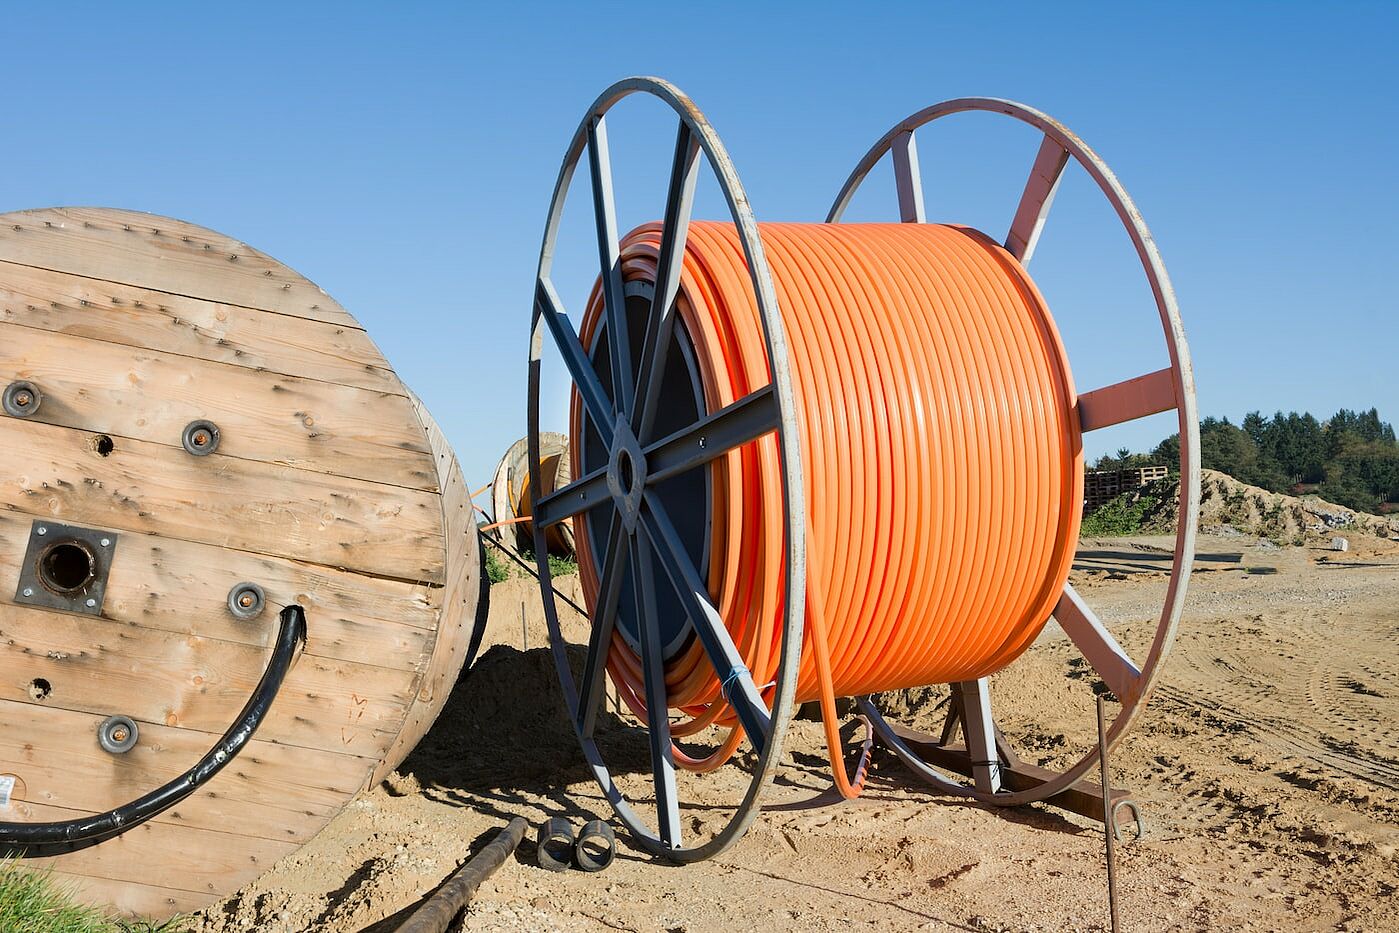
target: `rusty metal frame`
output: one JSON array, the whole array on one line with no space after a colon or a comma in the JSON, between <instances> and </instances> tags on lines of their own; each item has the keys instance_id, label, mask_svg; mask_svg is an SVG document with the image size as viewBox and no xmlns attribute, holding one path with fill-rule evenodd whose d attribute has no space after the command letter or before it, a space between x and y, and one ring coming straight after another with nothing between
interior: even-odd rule
<instances>
[{"instance_id":1,"label":"rusty metal frame","mask_svg":"<svg viewBox=\"0 0 1399 933\"><path fill-rule=\"evenodd\" d=\"M892 153L901 221L926 222L914 133L921 127L950 114L979 111L1007 115L1044 134L1005 242L1006 248L1024 264L1030 260L1066 166L1072 158L1089 174L1117 213L1133 243L1153 293L1170 360L1169 368L1078 395L1081 433L1175 408L1179 417L1181 497L1170 582L1151 647L1143 664L1138 668L1070 585L1053 614L1057 622L1122 704L1106 736L1106 748L1112 750L1132 728L1144 708L1177 632L1193 560L1200 499L1199 435L1193 369L1174 291L1159 252L1137 207L1105 162L1075 134L1046 114L1017 102L988 98L963 98L933 105L898 123L862 157L841 189L826 220L839 223L857 188L886 153ZM994 727L984 683L980 722L962 727L970 734L997 734L1000 768L970 761L974 754L950 744L955 725L950 719L941 739L910 732L886 721L868 697L859 699L859 709L870 718L878 736L918 775L940 789L991 804L1009 806L1081 793L1090 786L1083 779L1099 758L1096 750L1058 774L1019 762ZM979 774L972 786L950 779L943 771Z\"/></svg>"},{"instance_id":2,"label":"rusty metal frame","mask_svg":"<svg viewBox=\"0 0 1399 933\"><path fill-rule=\"evenodd\" d=\"M545 334L552 338L592 421L610 447L609 466L543 498L535 470L531 475L537 569L554 660L574 727L589 766L615 812L645 850L681 863L722 853L742 836L759 813L761 796L776 772L785 733L792 717L803 630L806 568L804 487L788 349L772 279L751 207L728 153L704 114L674 85L654 77L632 77L610 86L588 109L568 147L551 200L541 250L532 316L528 392L530 462L539 462L539 394ZM648 551L655 549L712 660L728 655L715 669L758 756L748 790L723 829L698 846L682 845L670 731L663 717L653 715L649 733L660 831L652 829L625 797L607 767L592 735L601 680L598 652L605 653L610 634L609 613L596 607L584 681L576 683L559 623L544 538L548 524L602 506L614 512L599 566L622 565L621 552L629 551L641 606L652 605L642 573ZM776 683L759 687L736 654L698 574L679 557L674 526L649 494L635 495L643 480L621 481L623 475L658 477L705 465L722 451L775 431L783 479L786 573L782 642ZM625 315L605 118L616 104L635 93L652 96L672 109L679 120L653 303L634 398L614 381L612 403L594 372L550 280L561 215L579 160L589 159L604 302L608 310L613 379L628 380L631 367L621 339ZM663 367L694 187L701 160L708 162L723 194L742 243L764 332L772 384L717 412L708 412L697 425L663 439L650 438L660 379L653 370ZM638 616L650 711L665 707L659 649L647 649L649 626L644 609ZM615 605L622 570L601 574L599 606Z\"/></svg>"}]
</instances>

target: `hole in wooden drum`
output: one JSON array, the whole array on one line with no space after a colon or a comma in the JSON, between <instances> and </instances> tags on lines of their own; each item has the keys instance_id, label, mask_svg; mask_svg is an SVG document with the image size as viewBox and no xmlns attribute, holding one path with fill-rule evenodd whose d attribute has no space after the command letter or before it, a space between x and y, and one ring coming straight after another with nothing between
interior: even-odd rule
<instances>
[{"instance_id":1,"label":"hole in wooden drum","mask_svg":"<svg viewBox=\"0 0 1399 933\"><path fill-rule=\"evenodd\" d=\"M104 434L96 436L93 443L93 448L100 456L107 457L113 452L115 446L111 437Z\"/></svg>"},{"instance_id":2,"label":"hole in wooden drum","mask_svg":"<svg viewBox=\"0 0 1399 933\"><path fill-rule=\"evenodd\" d=\"M96 575L96 563L94 555L83 545L74 541L61 541L55 543L43 552L39 560L38 575L43 585L58 595L70 595L81 590L93 581Z\"/></svg>"},{"instance_id":3,"label":"hole in wooden drum","mask_svg":"<svg viewBox=\"0 0 1399 933\"><path fill-rule=\"evenodd\" d=\"M31 698L37 701L41 701L46 699L52 694L52 687L49 681L43 678L36 678L29 683L28 692Z\"/></svg>"}]
</instances>

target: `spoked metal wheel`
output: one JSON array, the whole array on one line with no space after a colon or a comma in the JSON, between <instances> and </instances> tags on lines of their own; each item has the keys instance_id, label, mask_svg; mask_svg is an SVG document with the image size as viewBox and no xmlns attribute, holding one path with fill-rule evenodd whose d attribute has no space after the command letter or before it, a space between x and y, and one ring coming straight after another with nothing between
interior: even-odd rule
<instances>
[{"instance_id":1,"label":"spoked metal wheel","mask_svg":"<svg viewBox=\"0 0 1399 933\"><path fill-rule=\"evenodd\" d=\"M1084 433L1171 410L1177 411L1179 421L1181 493L1171 579L1151 645L1141 665L1133 660L1071 585L1067 586L1052 616L1122 705L1106 736L1111 749L1129 731L1145 705L1177 631L1193 560L1200 493L1198 423L1193 374L1175 296L1159 253L1137 208L1104 161L1065 126L1036 110L1004 99L967 98L940 103L915 114L888 131L862 158L840 192L826 220L839 223L857 188L886 153L892 153L901 222L926 222L914 131L938 119L959 112L980 111L1005 114L1045 134L1003 244L1023 265L1030 261L1069 158L1078 162L1109 200L1134 244L1154 296L1170 361L1169 367L1078 395L1079 426ZM941 737L920 736L886 721L867 697L859 702L880 737L916 774L945 791L1000 805L1017 805L1058 795L1082 779L1095 764L1096 754L1089 754L1059 774L1021 765L994 726L987 681L982 681L954 685L951 712ZM970 784L948 776L927 758L946 747L959 719L967 741L963 752L975 780Z\"/></svg>"},{"instance_id":2,"label":"spoked metal wheel","mask_svg":"<svg viewBox=\"0 0 1399 933\"><path fill-rule=\"evenodd\" d=\"M630 78L612 86L592 104L571 141L554 192L541 251L533 315L529 381L530 462L538 462L541 359L546 333L559 351L579 399L599 462L566 487L546 497L531 477L538 571L553 655L571 716L588 763L619 817L645 849L678 861L700 860L721 852L741 836L758 813L760 795L773 776L793 709L802 633L805 587L805 514L799 445L785 336L755 220L729 156L706 118L678 88L656 78ZM776 682L757 685L724 624L673 501L662 494L665 484L691 471L701 471L724 453L775 432L782 477L786 560L785 611ZM668 361L684 339L675 308L701 157L711 165L741 239L764 332L771 384L716 411L697 410L692 424L664 425L659 403ZM683 839L664 674L669 649L692 638L700 644L758 760L747 792L724 827L706 840ZM623 280L607 138L607 115L618 102L638 92L665 102L680 118L653 287L641 293ZM636 649L643 675L657 820L654 827L625 796L601 755L595 736L614 630ZM559 224L575 170L585 154L589 163L607 350L595 339L585 348L550 279ZM599 590L590 614L591 633L581 679L574 676L555 606L544 536L550 526L581 515L597 543ZM639 324L645 333L637 344L631 331ZM628 310L643 301L639 320Z\"/></svg>"}]
</instances>

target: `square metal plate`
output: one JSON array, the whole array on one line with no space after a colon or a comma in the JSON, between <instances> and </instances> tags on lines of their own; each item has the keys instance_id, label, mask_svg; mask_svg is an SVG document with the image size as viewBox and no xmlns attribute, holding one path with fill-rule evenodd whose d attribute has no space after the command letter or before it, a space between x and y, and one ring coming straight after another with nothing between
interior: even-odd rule
<instances>
[{"instance_id":1,"label":"square metal plate","mask_svg":"<svg viewBox=\"0 0 1399 933\"><path fill-rule=\"evenodd\" d=\"M32 525L14 601L19 604L97 616L101 615L107 582L119 535L109 531L79 527L37 519Z\"/></svg>"}]
</instances>

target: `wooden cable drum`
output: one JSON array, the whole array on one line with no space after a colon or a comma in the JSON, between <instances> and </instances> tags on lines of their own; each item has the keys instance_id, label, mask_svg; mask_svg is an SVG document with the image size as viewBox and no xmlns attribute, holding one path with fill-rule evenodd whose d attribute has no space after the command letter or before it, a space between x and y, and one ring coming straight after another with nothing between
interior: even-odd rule
<instances>
[{"instance_id":1,"label":"wooden cable drum","mask_svg":"<svg viewBox=\"0 0 1399 933\"><path fill-rule=\"evenodd\" d=\"M353 318L318 287L273 259L227 237L168 217L105 209L51 209L0 216L0 372L7 414L0 418L0 632L0 848L32 857L93 903L154 918L196 908L232 892L308 841L358 793L384 777L416 744L441 709L467 656L480 598L479 547L463 477L442 432Z\"/></svg>"},{"instance_id":2,"label":"wooden cable drum","mask_svg":"<svg viewBox=\"0 0 1399 933\"><path fill-rule=\"evenodd\" d=\"M820 701L836 788L847 798L859 794L876 737L934 787L1000 806L1046 799L1085 812L1091 754L1058 773L1023 763L994 725L988 683L1056 621L1120 704L1107 744L1120 742L1145 704L1180 619L1198 509L1198 439L1189 356L1169 279L1138 211L1098 156L1059 123L1023 105L988 99L952 100L902 121L861 160L824 224L757 223L729 158L712 127L687 97L658 78L632 78L610 87L589 109L568 150L546 226L534 306L529 413L532 440L538 435L540 366L546 332L569 373L575 482L535 501L536 539L557 522L573 522L592 630L579 677L555 615L547 561L538 568L558 671L586 758L618 815L646 849L680 862L706 858L731 845L754 820L797 702ZM1068 583L1082 507L1082 434L1172 409L1178 413L1181 442L1181 509L1172 574L1154 639L1139 666ZM1079 394L1052 315L1026 268L1063 172L1071 159L1086 170L1123 220L1155 297L1169 365L1153 373ZM925 219L913 130L944 115L978 110L1008 115L1040 131L1040 148L1006 237ZM663 218L619 237L605 121L615 104L633 93L649 94L672 107L680 122ZM601 272L575 330L550 277L562 209L576 166L587 156ZM609 770L596 736L606 678L649 735L654 823L642 816ZM749 788L727 817L682 813L678 772L717 769L747 743ZM940 736L921 736L885 720L870 695L934 683L950 683L949 721ZM877 161L892 152L901 223L839 224L849 198ZM690 221L697 174L707 160L730 209L729 221ZM855 696L867 736L852 778L846 768L836 698ZM1100 800L1122 803L1119 791L1097 788Z\"/></svg>"},{"instance_id":3,"label":"wooden cable drum","mask_svg":"<svg viewBox=\"0 0 1399 933\"><path fill-rule=\"evenodd\" d=\"M523 551L533 549L533 527L529 519L532 513L531 463L539 463L540 486L544 496L568 484L572 477L568 437L562 433L546 432L540 437L540 459L530 460L528 453L528 438L521 438L511 445L497 467L492 485L493 524L503 540L512 542ZM547 552L558 556L572 556L575 548L572 525L568 523L559 523L550 527L546 536Z\"/></svg>"}]
</instances>

